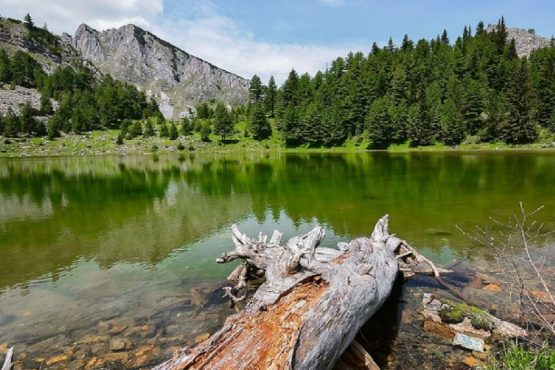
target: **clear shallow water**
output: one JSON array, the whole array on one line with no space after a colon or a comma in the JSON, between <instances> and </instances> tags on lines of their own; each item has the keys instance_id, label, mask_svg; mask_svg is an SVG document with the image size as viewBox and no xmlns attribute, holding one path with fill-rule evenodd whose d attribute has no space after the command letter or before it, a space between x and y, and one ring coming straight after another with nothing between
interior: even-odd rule
<instances>
[{"instance_id":1,"label":"clear shallow water","mask_svg":"<svg viewBox=\"0 0 555 370\"><path fill-rule=\"evenodd\" d=\"M392 231L408 240L436 262L446 266L460 259L481 260L492 257L490 251L480 249L457 230L456 225L468 231L475 225L489 223L489 217L505 219L517 211L520 200L531 210L541 205L546 207L536 218L555 229L555 152L504 152L500 153L326 154L252 154L227 157L203 155L179 159L175 157L125 157L0 159L0 330L0 343L15 344L32 355L46 357L57 353L48 342L54 337L58 348L75 348L74 343L89 336L106 334L106 322L126 326L121 335L133 339L132 349L143 343L153 343L165 349L158 357L168 357L173 347L191 341L201 333L215 330L232 310L226 308L218 289L233 266L218 265L213 261L222 252L232 247L228 229L233 222L242 230L253 235L279 228L288 237L306 231L317 222L327 229L326 246L334 246L338 241L369 234L376 220L385 213L390 213ZM109 350L96 342L78 348L71 361L77 368L81 349L83 361ZM136 328L152 325L144 334Z\"/></svg>"}]
</instances>

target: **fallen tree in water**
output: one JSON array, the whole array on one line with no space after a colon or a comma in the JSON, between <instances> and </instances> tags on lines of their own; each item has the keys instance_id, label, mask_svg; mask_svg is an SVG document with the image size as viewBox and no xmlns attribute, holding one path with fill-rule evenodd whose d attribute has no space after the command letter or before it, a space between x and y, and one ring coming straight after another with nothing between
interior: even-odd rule
<instances>
[{"instance_id":1,"label":"fallen tree in water","mask_svg":"<svg viewBox=\"0 0 555 370\"><path fill-rule=\"evenodd\" d=\"M231 227L235 250L223 254L217 262L224 263L240 259L244 260L228 278L235 285L225 291L234 303L245 300L248 280L255 279L265 276L265 282L259 287L243 310L227 319L223 327L206 341L193 348L185 348L172 359L158 366L157 370L176 369L247 369L258 368L279 369L292 368L297 369L332 368L346 348L350 345L359 329L381 306L390 294L399 270L399 261L403 262L405 273L411 272L407 267L411 264L419 266L418 271L438 276L438 269L402 240L389 233L387 215L378 221L370 237L354 239L349 243L339 243L338 249L319 247L325 235L324 229L318 226L305 235L294 237L282 246L281 241L282 234L276 231L269 240L267 236L260 234L257 240L252 239L241 233L236 226Z\"/></svg>"}]
</instances>

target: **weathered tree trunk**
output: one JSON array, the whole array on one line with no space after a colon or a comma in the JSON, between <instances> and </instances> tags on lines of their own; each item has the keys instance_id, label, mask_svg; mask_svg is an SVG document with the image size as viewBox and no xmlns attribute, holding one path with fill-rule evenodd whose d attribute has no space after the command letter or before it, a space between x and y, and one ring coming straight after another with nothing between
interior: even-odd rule
<instances>
[{"instance_id":1,"label":"weathered tree trunk","mask_svg":"<svg viewBox=\"0 0 555 370\"><path fill-rule=\"evenodd\" d=\"M10 370L12 367L12 359L13 355L14 347L10 347L6 355L4 363L1 370Z\"/></svg>"},{"instance_id":2,"label":"weathered tree trunk","mask_svg":"<svg viewBox=\"0 0 555 370\"><path fill-rule=\"evenodd\" d=\"M158 366L158 370L179 369L331 369L365 322L378 310L390 294L394 282L399 271L398 260L412 256L421 261L420 255L408 253L406 243L388 233L388 215L378 221L370 238L355 239L348 243L339 243L338 249L318 248L325 234L323 229L318 226L305 235L292 238L284 245L280 245L281 235L276 230L268 243L266 235L260 235L257 241L239 232L236 226L231 227L235 250L223 254L217 261L223 263L243 258L244 263L236 268L228 279L236 286L225 291L235 303L245 298L248 279L265 276L266 280L259 288L243 310L227 319L223 327L206 341L193 348L185 348L171 360ZM395 251L401 251L402 255L396 257Z\"/></svg>"}]
</instances>

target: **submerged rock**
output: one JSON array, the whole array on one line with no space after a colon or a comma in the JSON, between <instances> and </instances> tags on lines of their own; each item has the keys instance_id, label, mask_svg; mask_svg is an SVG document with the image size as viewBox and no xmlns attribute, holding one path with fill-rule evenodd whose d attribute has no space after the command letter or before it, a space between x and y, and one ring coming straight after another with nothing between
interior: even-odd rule
<instances>
[{"instance_id":1,"label":"submerged rock","mask_svg":"<svg viewBox=\"0 0 555 370\"><path fill-rule=\"evenodd\" d=\"M65 362L65 361L69 360L69 356L65 354L61 354L61 355L54 356L50 358L46 361L46 365L49 366L51 366L57 364L61 362Z\"/></svg>"},{"instance_id":2,"label":"submerged rock","mask_svg":"<svg viewBox=\"0 0 555 370\"><path fill-rule=\"evenodd\" d=\"M469 336L461 333L456 333L453 343L454 344L473 351L482 352L484 351L484 343L483 339Z\"/></svg>"},{"instance_id":3,"label":"submerged rock","mask_svg":"<svg viewBox=\"0 0 555 370\"><path fill-rule=\"evenodd\" d=\"M129 346L127 340L120 338L115 338L110 341L110 345L109 347L112 352L118 352L126 350Z\"/></svg>"}]
</instances>

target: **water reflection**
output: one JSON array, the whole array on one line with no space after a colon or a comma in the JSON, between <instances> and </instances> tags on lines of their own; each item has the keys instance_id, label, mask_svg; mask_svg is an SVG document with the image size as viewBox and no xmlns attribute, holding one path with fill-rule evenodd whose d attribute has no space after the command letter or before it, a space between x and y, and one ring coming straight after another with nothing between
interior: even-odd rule
<instances>
[{"instance_id":1,"label":"water reflection","mask_svg":"<svg viewBox=\"0 0 555 370\"><path fill-rule=\"evenodd\" d=\"M1 288L59 271L80 258L93 258L103 267L119 261L157 263L177 248L209 235L226 225L252 216L262 223L269 217L276 221L282 212L296 226L317 220L329 226L333 232L345 237L367 234L373 222L384 213L390 213L393 229L420 247L428 247L433 257L457 255L469 242L455 229L455 224L465 228L486 222L490 216L504 217L513 213L520 200L530 208L545 204L544 221L552 224L555 220L554 209L555 156L549 153L457 154L378 154L362 155L245 155L232 158L192 157L179 161L172 157L124 157L0 160L0 270L6 272L0 280Z\"/></svg>"},{"instance_id":2,"label":"water reflection","mask_svg":"<svg viewBox=\"0 0 555 370\"><path fill-rule=\"evenodd\" d=\"M514 153L425 154L399 154L313 155L247 154L224 158L216 156L192 156L179 160L173 157L119 157L0 160L0 319L0 342L26 342L32 352L34 344L64 334L68 343L75 339L68 333L91 334L98 322L117 319L130 327L146 318L154 325L153 337L164 338L172 325L191 335L217 326L229 312L216 300L214 308L191 309L191 289L205 286L207 292L216 288L233 266L219 266L214 263L215 257L230 246L227 226L237 222L246 233L271 232L275 227L285 232L286 237L305 231L317 221L327 228L326 245L333 246L341 239L368 234L376 219L386 213L391 215L392 229L440 263L447 264L461 257L485 258L483 253L475 249L469 256L466 248L476 248L454 226L470 229L474 224L486 224L490 216L507 217L515 211L520 200L530 208L544 205L546 210L537 216L551 228L555 227L555 155L550 153ZM178 317L176 311L161 302L182 302L177 311L191 312Z\"/></svg>"}]
</instances>

